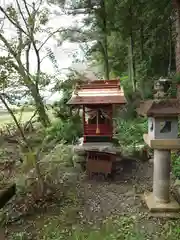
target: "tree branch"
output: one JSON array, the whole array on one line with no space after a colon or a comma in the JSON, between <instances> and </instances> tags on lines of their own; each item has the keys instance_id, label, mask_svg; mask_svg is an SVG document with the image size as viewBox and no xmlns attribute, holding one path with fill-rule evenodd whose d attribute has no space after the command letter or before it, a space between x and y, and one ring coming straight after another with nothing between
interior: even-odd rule
<instances>
[{"instance_id":1,"label":"tree branch","mask_svg":"<svg viewBox=\"0 0 180 240\"><path fill-rule=\"evenodd\" d=\"M27 47L26 52L26 69L28 76L29 74L29 55L31 46L31 42L30 42Z\"/></svg>"},{"instance_id":2,"label":"tree branch","mask_svg":"<svg viewBox=\"0 0 180 240\"><path fill-rule=\"evenodd\" d=\"M50 34L46 39L40 46L38 49L38 51L42 48L53 35L59 32L59 33L67 30L63 29L60 30L60 28L51 33Z\"/></svg>"},{"instance_id":3,"label":"tree branch","mask_svg":"<svg viewBox=\"0 0 180 240\"><path fill-rule=\"evenodd\" d=\"M32 121L35 116L36 116L38 112L37 109L36 109L30 119L26 122L24 126L24 130L26 130L28 126Z\"/></svg>"},{"instance_id":4,"label":"tree branch","mask_svg":"<svg viewBox=\"0 0 180 240\"><path fill-rule=\"evenodd\" d=\"M22 49L23 43L22 36L22 32L18 30L18 33L19 43L17 48L18 52L18 57L21 58Z\"/></svg>"},{"instance_id":5,"label":"tree branch","mask_svg":"<svg viewBox=\"0 0 180 240\"><path fill-rule=\"evenodd\" d=\"M2 94L0 94L0 99L6 108L13 119L22 137L25 143L28 144L27 140L21 127L11 108L9 107L5 99L5 94L0 93Z\"/></svg>"},{"instance_id":6,"label":"tree branch","mask_svg":"<svg viewBox=\"0 0 180 240\"><path fill-rule=\"evenodd\" d=\"M40 58L38 49L37 49L33 34L34 30L35 17L36 13L35 12L35 8L33 9L34 11L34 15L33 13L31 14L28 8L26 0L23 0L25 8L29 17L32 18L33 15L33 22L32 26L29 27L25 18L22 11L19 3L18 0L16 0L17 5L21 16L26 26L30 39L30 41L31 41L28 45L26 52L26 70L29 76L29 54L31 46L31 43L32 42L37 58L37 77L40 73ZM37 80L36 82L38 82Z\"/></svg>"},{"instance_id":7,"label":"tree branch","mask_svg":"<svg viewBox=\"0 0 180 240\"><path fill-rule=\"evenodd\" d=\"M20 14L26 26L28 32L29 32L28 25L26 20L24 16L19 3L18 0L16 0L16 1L18 8Z\"/></svg>"},{"instance_id":8,"label":"tree branch","mask_svg":"<svg viewBox=\"0 0 180 240\"><path fill-rule=\"evenodd\" d=\"M39 51L36 45L36 43L34 37L34 28L35 24L36 12L37 14L34 3L33 6L33 11L31 14L27 6L27 4L26 0L23 0L26 10L30 18L32 18L32 26L30 26L30 39L34 49L36 56L37 60L37 64L36 79L35 86L36 84L36 89L38 89L38 84L40 75L40 71L41 61Z\"/></svg>"},{"instance_id":9,"label":"tree branch","mask_svg":"<svg viewBox=\"0 0 180 240\"><path fill-rule=\"evenodd\" d=\"M23 65L20 58L18 56L14 50L13 50L11 46L8 42L6 38L0 33L0 39L5 45L9 52L14 58L16 61L18 65L17 65L12 61L11 63L12 65L20 75L21 76L22 76L26 84L28 85L32 84L32 82L28 75L27 75Z\"/></svg>"},{"instance_id":10,"label":"tree branch","mask_svg":"<svg viewBox=\"0 0 180 240\"><path fill-rule=\"evenodd\" d=\"M15 27L21 31L26 35L28 36L28 35L20 25L16 22L11 19L4 9L0 6L0 10L7 18Z\"/></svg>"},{"instance_id":11,"label":"tree branch","mask_svg":"<svg viewBox=\"0 0 180 240\"><path fill-rule=\"evenodd\" d=\"M29 16L30 18L31 16L31 14L28 8L26 0L23 0L24 5Z\"/></svg>"},{"instance_id":12,"label":"tree branch","mask_svg":"<svg viewBox=\"0 0 180 240\"><path fill-rule=\"evenodd\" d=\"M0 39L5 45L8 50L13 56L15 59L17 56L17 55L15 51L14 51L9 43L5 37L0 33Z\"/></svg>"}]
</instances>

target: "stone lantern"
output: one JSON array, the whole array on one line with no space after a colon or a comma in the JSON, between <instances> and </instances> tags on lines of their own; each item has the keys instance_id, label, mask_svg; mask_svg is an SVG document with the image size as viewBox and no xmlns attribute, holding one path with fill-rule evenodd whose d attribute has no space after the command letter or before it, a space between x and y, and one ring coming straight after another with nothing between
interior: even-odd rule
<instances>
[{"instance_id":1,"label":"stone lantern","mask_svg":"<svg viewBox=\"0 0 180 240\"><path fill-rule=\"evenodd\" d=\"M150 147L154 149L154 159L153 188L153 192L151 193L145 194L145 200L150 211L153 212L177 212L180 208L179 204L173 198L170 194L170 182L171 160L171 150L176 149L180 149L180 140L178 137L178 116L180 113L180 105L178 100L174 99L166 98L166 94L162 94L162 86L160 82L155 86L159 86L161 94L158 94L158 90L157 88L156 96L157 98L153 100L148 100L141 103L138 112L141 115L148 117L148 133L144 135L144 140Z\"/></svg>"}]
</instances>

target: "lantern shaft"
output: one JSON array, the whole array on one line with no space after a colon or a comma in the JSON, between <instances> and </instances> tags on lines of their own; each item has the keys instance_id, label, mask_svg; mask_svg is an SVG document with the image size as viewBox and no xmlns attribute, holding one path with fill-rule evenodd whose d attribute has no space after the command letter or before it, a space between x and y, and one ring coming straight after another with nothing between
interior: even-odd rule
<instances>
[{"instance_id":1,"label":"lantern shaft","mask_svg":"<svg viewBox=\"0 0 180 240\"><path fill-rule=\"evenodd\" d=\"M171 154L170 150L160 150L154 149L154 165L153 184L153 193L154 197L157 202L166 203L168 203L170 199L169 197L170 193L169 194L170 186L170 170Z\"/></svg>"}]
</instances>

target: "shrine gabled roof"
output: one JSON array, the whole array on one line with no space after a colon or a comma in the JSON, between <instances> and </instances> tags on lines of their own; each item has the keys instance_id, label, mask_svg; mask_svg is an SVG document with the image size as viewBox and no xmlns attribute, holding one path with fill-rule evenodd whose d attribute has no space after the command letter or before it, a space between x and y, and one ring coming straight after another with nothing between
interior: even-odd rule
<instances>
[{"instance_id":1,"label":"shrine gabled roof","mask_svg":"<svg viewBox=\"0 0 180 240\"><path fill-rule=\"evenodd\" d=\"M138 114L144 116L164 117L167 116L176 116L180 115L180 103L178 99L166 99L162 100L148 100L140 103L140 105L138 109L137 110Z\"/></svg>"},{"instance_id":2,"label":"shrine gabled roof","mask_svg":"<svg viewBox=\"0 0 180 240\"><path fill-rule=\"evenodd\" d=\"M92 81L81 85L76 87L75 91L73 93L71 98L68 102L67 104L75 105L96 104L125 104L126 102L123 89L120 87L120 83L119 80L107 80L109 81L101 80L95 80L97 81Z\"/></svg>"}]
</instances>

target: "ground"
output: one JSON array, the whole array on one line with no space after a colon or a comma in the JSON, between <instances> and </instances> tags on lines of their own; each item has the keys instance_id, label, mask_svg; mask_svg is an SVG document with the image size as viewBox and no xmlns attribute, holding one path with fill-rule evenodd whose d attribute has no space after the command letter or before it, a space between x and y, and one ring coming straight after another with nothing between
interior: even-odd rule
<instances>
[{"instance_id":1,"label":"ground","mask_svg":"<svg viewBox=\"0 0 180 240\"><path fill-rule=\"evenodd\" d=\"M98 177L90 181L82 172L76 180L70 178L66 186L68 190L64 196L58 200L49 202L45 208L40 208L32 215L23 217L14 222L7 224L1 230L1 234L4 234L4 239L14 240L27 239L57 240L61 239L84 240L99 240L103 239L111 240L116 239L123 240L151 240L162 239L173 240L180 239L180 222L177 220L167 220L148 217L148 210L142 199L142 195L144 191L151 190L152 184L152 163L136 161L123 160L117 168L119 170L114 180L105 181Z\"/></svg>"},{"instance_id":2,"label":"ground","mask_svg":"<svg viewBox=\"0 0 180 240\"><path fill-rule=\"evenodd\" d=\"M1 210L0 215L1 226L0 229L0 240L58 240L62 239L73 240L160 240L176 240L180 239L180 220L174 219L150 218L147 207L142 198L144 191L152 191L152 174L153 164L147 161L125 159L117 165L117 171L113 179L105 180L98 176L90 181L85 174L77 169L69 166L65 169L58 163L53 169L58 171L52 173L55 179L58 179L56 186L57 190L44 204L28 202L28 194L19 196L19 190L14 198ZM19 158L19 152L16 144L4 141L1 145L0 151L1 159L1 172L5 173L5 177L10 178L17 173L17 165L14 169L14 163L17 163ZM4 167L3 162L10 159L13 164L3 171ZM64 183L60 185L63 174L69 172L66 177ZM23 208L28 206L26 205L30 203L31 209L25 212ZM56 158L61 158L58 154ZM23 189L24 192L28 189Z\"/></svg>"}]
</instances>

